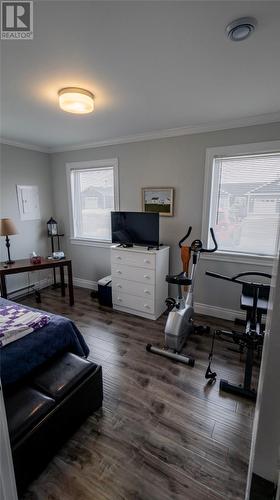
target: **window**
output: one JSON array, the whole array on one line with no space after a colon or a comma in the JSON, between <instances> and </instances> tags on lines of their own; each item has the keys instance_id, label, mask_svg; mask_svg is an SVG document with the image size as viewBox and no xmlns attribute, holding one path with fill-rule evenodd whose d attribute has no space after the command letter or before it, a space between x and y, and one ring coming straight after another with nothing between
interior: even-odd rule
<instances>
[{"instance_id":1,"label":"window","mask_svg":"<svg viewBox=\"0 0 280 500\"><path fill-rule=\"evenodd\" d=\"M276 152L235 155L208 155L209 164L208 181L206 196L208 207L204 212L207 222L207 228L204 220L204 230L209 235L209 227L213 227L216 235L219 251L236 255L245 254L253 256L274 256L280 215L280 148Z\"/></svg>"},{"instance_id":2,"label":"window","mask_svg":"<svg viewBox=\"0 0 280 500\"><path fill-rule=\"evenodd\" d=\"M118 210L118 164L116 159L108 160L67 164L68 190L70 197L71 225L71 235L73 239L79 240L100 242L111 242L111 211Z\"/></svg>"}]
</instances>

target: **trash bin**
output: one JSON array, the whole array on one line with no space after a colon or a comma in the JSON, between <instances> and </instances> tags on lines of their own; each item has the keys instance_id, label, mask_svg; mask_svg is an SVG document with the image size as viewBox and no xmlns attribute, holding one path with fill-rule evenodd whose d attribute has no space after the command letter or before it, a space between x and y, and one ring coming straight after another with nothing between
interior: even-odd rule
<instances>
[{"instance_id":1,"label":"trash bin","mask_svg":"<svg viewBox=\"0 0 280 500\"><path fill-rule=\"evenodd\" d=\"M111 275L110 275L98 280L98 300L100 304L101 305L105 306L112 307L112 279Z\"/></svg>"}]
</instances>

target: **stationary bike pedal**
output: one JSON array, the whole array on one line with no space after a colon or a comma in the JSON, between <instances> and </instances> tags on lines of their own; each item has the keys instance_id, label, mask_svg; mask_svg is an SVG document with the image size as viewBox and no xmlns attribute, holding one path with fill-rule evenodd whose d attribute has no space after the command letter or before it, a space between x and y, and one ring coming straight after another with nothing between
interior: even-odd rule
<instances>
[{"instance_id":1,"label":"stationary bike pedal","mask_svg":"<svg viewBox=\"0 0 280 500\"><path fill-rule=\"evenodd\" d=\"M176 300L174 298L170 297L168 297L165 301L166 307L167 305L167 310L170 312L177 304L176 305Z\"/></svg>"},{"instance_id":2,"label":"stationary bike pedal","mask_svg":"<svg viewBox=\"0 0 280 500\"><path fill-rule=\"evenodd\" d=\"M223 331L218 329L215 330L215 334L218 338L219 337L222 335Z\"/></svg>"},{"instance_id":3,"label":"stationary bike pedal","mask_svg":"<svg viewBox=\"0 0 280 500\"><path fill-rule=\"evenodd\" d=\"M198 325L200 326L194 326L194 333L199 335L206 334L208 335L210 332L210 327L208 326Z\"/></svg>"}]
</instances>

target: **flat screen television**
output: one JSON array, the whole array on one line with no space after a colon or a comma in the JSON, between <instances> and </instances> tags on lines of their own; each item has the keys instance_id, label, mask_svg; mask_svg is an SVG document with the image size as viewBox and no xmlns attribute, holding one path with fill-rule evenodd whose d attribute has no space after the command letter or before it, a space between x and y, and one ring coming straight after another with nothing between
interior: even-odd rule
<instances>
[{"instance_id":1,"label":"flat screen television","mask_svg":"<svg viewBox=\"0 0 280 500\"><path fill-rule=\"evenodd\" d=\"M111 212L112 243L117 243L125 245L154 246L159 246L159 213L127 212Z\"/></svg>"}]
</instances>

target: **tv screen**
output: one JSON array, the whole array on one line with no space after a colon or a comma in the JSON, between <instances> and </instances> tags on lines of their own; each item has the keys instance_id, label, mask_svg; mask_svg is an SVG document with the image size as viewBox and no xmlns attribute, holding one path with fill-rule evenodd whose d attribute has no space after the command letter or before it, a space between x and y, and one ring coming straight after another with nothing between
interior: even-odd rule
<instances>
[{"instance_id":1,"label":"tv screen","mask_svg":"<svg viewBox=\"0 0 280 500\"><path fill-rule=\"evenodd\" d=\"M159 213L127 212L111 212L112 242L122 244L132 244L144 246L159 246Z\"/></svg>"}]
</instances>

